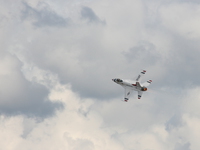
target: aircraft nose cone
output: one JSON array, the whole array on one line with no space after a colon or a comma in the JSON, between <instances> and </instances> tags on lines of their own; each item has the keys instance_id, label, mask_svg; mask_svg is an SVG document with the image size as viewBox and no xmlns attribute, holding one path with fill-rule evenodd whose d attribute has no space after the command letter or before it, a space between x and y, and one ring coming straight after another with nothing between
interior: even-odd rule
<instances>
[{"instance_id":1,"label":"aircraft nose cone","mask_svg":"<svg viewBox=\"0 0 200 150\"><path fill-rule=\"evenodd\" d=\"M115 81L115 79L112 79L112 81Z\"/></svg>"}]
</instances>

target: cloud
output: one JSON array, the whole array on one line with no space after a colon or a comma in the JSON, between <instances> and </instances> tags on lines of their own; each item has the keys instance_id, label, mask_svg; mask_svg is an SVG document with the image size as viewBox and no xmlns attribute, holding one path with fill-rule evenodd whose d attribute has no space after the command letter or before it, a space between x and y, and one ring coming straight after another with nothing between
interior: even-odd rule
<instances>
[{"instance_id":1,"label":"cloud","mask_svg":"<svg viewBox=\"0 0 200 150\"><path fill-rule=\"evenodd\" d=\"M179 128L179 127L183 126L182 117L178 115L174 115L171 119L170 117L170 120L166 122L166 130L169 131L175 128Z\"/></svg>"},{"instance_id":2,"label":"cloud","mask_svg":"<svg viewBox=\"0 0 200 150\"><path fill-rule=\"evenodd\" d=\"M125 57L131 62L134 62L135 60L140 62L144 64L146 65L144 66L151 65L152 65L158 62L160 57L158 52L156 50L155 46L153 44L143 41L142 40L139 44L134 47L129 49L129 51L128 52L124 52Z\"/></svg>"},{"instance_id":3,"label":"cloud","mask_svg":"<svg viewBox=\"0 0 200 150\"><path fill-rule=\"evenodd\" d=\"M42 7L39 11L36 7L36 9L30 6L26 3L24 2L23 4L25 8L24 9L22 12L22 20L25 20L30 19L33 23L34 26L39 27L65 27L69 25L70 23L70 19L68 18L64 18L56 13L54 10L50 9L50 8L47 3L45 3L45 7Z\"/></svg>"},{"instance_id":4,"label":"cloud","mask_svg":"<svg viewBox=\"0 0 200 150\"><path fill-rule=\"evenodd\" d=\"M174 2L176 3L170 3L169 5L165 5L159 10L160 12L160 17L162 17L162 22L163 26L169 30L175 32L173 33L178 34L185 38L190 39L198 38L200 34L200 31L198 27L199 26L198 17L200 12L198 11L199 5L197 5L191 1L190 3L180 3ZM173 15L168 15L171 13L173 13ZM190 17L193 16L192 18ZM183 18L185 19L182 19Z\"/></svg>"},{"instance_id":5,"label":"cloud","mask_svg":"<svg viewBox=\"0 0 200 150\"><path fill-rule=\"evenodd\" d=\"M174 150L190 150L190 145L192 144L188 143L183 144L185 145L177 144L176 145Z\"/></svg>"},{"instance_id":6,"label":"cloud","mask_svg":"<svg viewBox=\"0 0 200 150\"><path fill-rule=\"evenodd\" d=\"M32 83L26 80L23 75L21 71L20 72L22 66L21 62L13 56L7 53L2 52L6 54L2 57L1 62L2 69L0 73L1 80L0 93L0 100L1 98L0 105L0 114L6 115L8 116L17 115L21 115L21 114L32 117L39 117L44 118L53 115L55 110L63 108L63 107L62 103L49 101L48 96L49 92L47 88L40 84L32 82Z\"/></svg>"},{"instance_id":7,"label":"cloud","mask_svg":"<svg viewBox=\"0 0 200 150\"><path fill-rule=\"evenodd\" d=\"M82 18L88 20L88 22L92 23L93 22L104 24L105 24L105 21L101 21L99 17L95 14L91 8L84 6L86 7L82 7L81 14Z\"/></svg>"},{"instance_id":8,"label":"cloud","mask_svg":"<svg viewBox=\"0 0 200 150\"><path fill-rule=\"evenodd\" d=\"M199 1L197 0L186 0L180 1L182 0L177 0L177 2L188 3L195 3L199 4Z\"/></svg>"},{"instance_id":9,"label":"cloud","mask_svg":"<svg viewBox=\"0 0 200 150\"><path fill-rule=\"evenodd\" d=\"M97 1L50 1L45 0L35 1L31 0L26 3L20 1L10 2L12 1L1 2L0 16L2 20L0 24L1 39L0 52L0 83L0 130L1 134L0 141L0 148L27 150L28 149L63 149L76 150L83 149L108 150L112 149L121 150L136 149L140 150L155 149L170 150L189 149L200 149L198 132L200 123L199 116L199 83L198 79L199 71L198 67L199 61L199 30L198 26L199 6L195 1L172 1L174 2L153 0L147 1L135 1L129 0L125 3L121 1L112 2L107 0ZM116 77L133 79L142 69L146 69L147 73L142 80L153 79L152 84L141 100L137 100L137 93L133 93L129 103L124 103L120 101L123 97L123 88L113 83L111 79Z\"/></svg>"},{"instance_id":10,"label":"cloud","mask_svg":"<svg viewBox=\"0 0 200 150\"><path fill-rule=\"evenodd\" d=\"M66 28L59 29L60 31L50 28L47 32L41 28L37 32L23 22L23 23L27 28L23 31L24 35L23 40L27 44L22 46L24 48L19 51L23 51L26 61L31 61L41 68L47 70L57 73L63 84L68 84L69 82L72 86L72 89L77 92L84 97L105 98L103 99L113 96L114 91L111 82L106 82L116 76L117 69L106 69L109 68L115 68L117 64L119 66L123 66L123 56L120 52L125 50L120 48L121 46L114 45L117 43L120 45L118 40L122 41L120 37L117 37L117 40L112 38L115 42L111 44L106 40L110 35L110 28L112 28L112 23L107 29L106 25L102 26L98 24L87 25L83 22L79 20L77 25L71 26L66 29ZM98 21L98 18L92 10L92 7L86 7L79 6L82 10L86 9L85 17L88 19L91 14L93 17L93 21ZM30 35L30 42L28 43L25 35ZM113 47L118 52L112 52ZM20 43L22 39L16 40ZM35 12L33 10L33 16L35 16ZM116 58L111 61L111 57ZM119 33L117 32L120 36L121 30ZM98 86L98 89L94 88ZM80 11L80 16L82 15ZM26 51L28 48L28 52Z\"/></svg>"}]
</instances>

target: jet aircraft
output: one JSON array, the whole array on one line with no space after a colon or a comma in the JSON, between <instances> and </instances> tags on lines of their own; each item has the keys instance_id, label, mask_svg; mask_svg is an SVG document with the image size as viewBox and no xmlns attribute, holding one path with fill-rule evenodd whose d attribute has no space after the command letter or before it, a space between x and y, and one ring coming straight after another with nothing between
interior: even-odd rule
<instances>
[{"instance_id":1,"label":"jet aircraft","mask_svg":"<svg viewBox=\"0 0 200 150\"><path fill-rule=\"evenodd\" d=\"M148 80L148 81L142 84L140 82L141 78L146 72L146 70L143 70L138 76L136 79L137 80L133 82L132 80L132 82L130 81L117 78L113 79L112 80L116 83L120 85L125 89L125 93L124 100L121 101L128 102L130 96L132 92L133 91L137 91L138 93L138 98L139 100L142 96L143 92L147 91L147 87L151 84L152 80Z\"/></svg>"}]
</instances>

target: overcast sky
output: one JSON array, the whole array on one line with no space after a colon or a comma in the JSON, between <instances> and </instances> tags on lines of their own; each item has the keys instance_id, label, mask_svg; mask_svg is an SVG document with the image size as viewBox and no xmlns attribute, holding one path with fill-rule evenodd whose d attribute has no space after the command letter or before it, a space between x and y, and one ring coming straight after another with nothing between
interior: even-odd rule
<instances>
[{"instance_id":1,"label":"overcast sky","mask_svg":"<svg viewBox=\"0 0 200 150\"><path fill-rule=\"evenodd\" d=\"M200 61L200 1L194 0L98 0L0 0L0 125L0 150L38 150L42 149L55 150L177 150L199 150L200 127L200 71L199 67ZM146 68L147 72L143 79L144 82L149 79L153 80L152 84L143 95L142 99L138 100L136 91L131 97L128 103L122 102L124 92L122 88L110 80L113 78L134 79L142 69Z\"/></svg>"}]
</instances>

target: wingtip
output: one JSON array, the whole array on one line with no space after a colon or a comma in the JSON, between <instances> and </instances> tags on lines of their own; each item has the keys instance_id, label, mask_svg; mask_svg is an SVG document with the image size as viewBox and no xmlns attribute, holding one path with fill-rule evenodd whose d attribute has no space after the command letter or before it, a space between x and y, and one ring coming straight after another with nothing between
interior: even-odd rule
<instances>
[{"instance_id":1,"label":"wingtip","mask_svg":"<svg viewBox=\"0 0 200 150\"><path fill-rule=\"evenodd\" d=\"M142 70L142 72L140 73L145 74L146 72L146 70Z\"/></svg>"},{"instance_id":2,"label":"wingtip","mask_svg":"<svg viewBox=\"0 0 200 150\"><path fill-rule=\"evenodd\" d=\"M129 99L127 98L125 98L121 101L126 102L128 102Z\"/></svg>"},{"instance_id":3,"label":"wingtip","mask_svg":"<svg viewBox=\"0 0 200 150\"><path fill-rule=\"evenodd\" d=\"M150 84L152 83L152 80L150 80L146 81Z\"/></svg>"}]
</instances>

